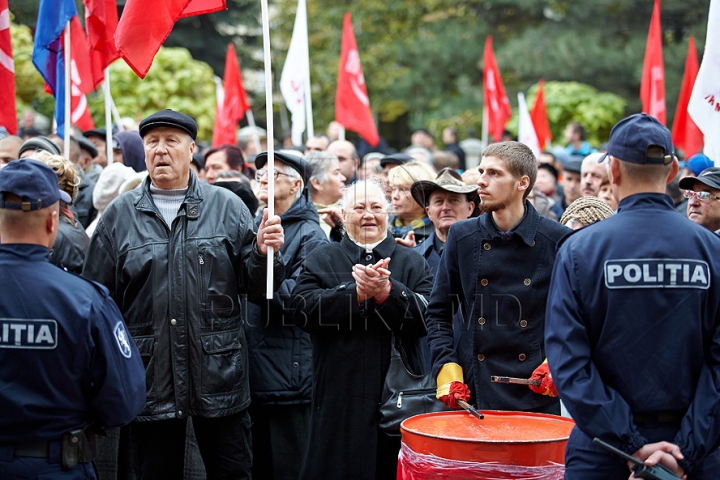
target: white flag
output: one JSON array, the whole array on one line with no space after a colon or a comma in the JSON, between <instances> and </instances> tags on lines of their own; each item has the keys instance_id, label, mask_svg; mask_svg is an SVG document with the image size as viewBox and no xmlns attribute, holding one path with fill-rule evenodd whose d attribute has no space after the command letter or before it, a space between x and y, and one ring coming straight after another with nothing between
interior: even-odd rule
<instances>
[{"instance_id":1,"label":"white flag","mask_svg":"<svg viewBox=\"0 0 720 480\"><path fill-rule=\"evenodd\" d=\"M524 144L530 148L537 159L539 157L541 150L537 135L533 125L532 121L526 102L523 92L518 92L518 110L519 114L518 129L518 141Z\"/></svg>"},{"instance_id":2,"label":"white flag","mask_svg":"<svg viewBox=\"0 0 720 480\"><path fill-rule=\"evenodd\" d=\"M688 106L688 111L693 120L704 135L705 144L704 153L715 162L715 166L720 166L720 0L711 0L709 9L707 34L703 58Z\"/></svg>"},{"instance_id":3,"label":"white flag","mask_svg":"<svg viewBox=\"0 0 720 480\"><path fill-rule=\"evenodd\" d=\"M291 113L292 131L292 140L294 145L298 146L302 145L302 134L306 128L306 101L312 101L304 95L310 90L309 60L306 4L305 0L299 0L292 36L285 63L281 74L280 85L281 92L285 100L286 106Z\"/></svg>"}]
</instances>

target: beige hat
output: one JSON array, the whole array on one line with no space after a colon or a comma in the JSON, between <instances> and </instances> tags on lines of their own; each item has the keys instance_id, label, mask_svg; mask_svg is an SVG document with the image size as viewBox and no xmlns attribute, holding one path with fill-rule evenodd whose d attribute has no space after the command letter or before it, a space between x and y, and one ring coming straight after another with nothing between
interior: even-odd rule
<instances>
[{"instance_id":1,"label":"beige hat","mask_svg":"<svg viewBox=\"0 0 720 480\"><path fill-rule=\"evenodd\" d=\"M424 208L426 207L431 193L439 189L454 193L466 194L469 201L477 203L479 199L476 186L466 185L458 172L450 168L444 168L438 174L434 181L427 181L423 180L412 183L411 193L415 201Z\"/></svg>"}]
</instances>

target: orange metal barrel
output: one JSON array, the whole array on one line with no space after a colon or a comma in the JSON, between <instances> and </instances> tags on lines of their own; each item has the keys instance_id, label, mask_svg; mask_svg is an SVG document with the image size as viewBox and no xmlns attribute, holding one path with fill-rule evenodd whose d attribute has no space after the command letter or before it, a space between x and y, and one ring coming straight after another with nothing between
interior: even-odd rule
<instances>
[{"instance_id":1,"label":"orange metal barrel","mask_svg":"<svg viewBox=\"0 0 720 480\"><path fill-rule=\"evenodd\" d=\"M402 441L414 452L433 455L447 459L474 462L495 462L505 465L538 466L546 465L550 462L564 464L565 447L574 423L571 419L545 414L505 411L484 411L485 419L480 420L463 411L442 412L419 415L406 419L401 426Z\"/></svg>"}]
</instances>

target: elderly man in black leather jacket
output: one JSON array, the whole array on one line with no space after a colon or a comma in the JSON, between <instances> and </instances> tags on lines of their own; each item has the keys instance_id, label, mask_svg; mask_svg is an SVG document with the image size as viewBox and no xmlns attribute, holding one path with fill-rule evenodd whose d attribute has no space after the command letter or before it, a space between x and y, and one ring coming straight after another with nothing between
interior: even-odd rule
<instances>
[{"instance_id":1,"label":"elderly man in black leather jacket","mask_svg":"<svg viewBox=\"0 0 720 480\"><path fill-rule=\"evenodd\" d=\"M240 306L240 297L263 298L266 281L266 256L269 246L278 252L284 239L279 217L264 218L256 232L250 213L240 199L227 190L204 185L189 171L197 130L194 120L178 112L164 110L148 117L140 123L149 175L141 187L118 197L102 214L91 242L83 275L105 285L121 310L143 359L146 370L147 402L144 409L129 429L136 477L141 478L183 478L185 429L188 415L193 417L193 425L209 478L249 478L251 461L247 346ZM281 257L276 254L274 277L277 283L283 280L284 270Z\"/></svg>"}]
</instances>

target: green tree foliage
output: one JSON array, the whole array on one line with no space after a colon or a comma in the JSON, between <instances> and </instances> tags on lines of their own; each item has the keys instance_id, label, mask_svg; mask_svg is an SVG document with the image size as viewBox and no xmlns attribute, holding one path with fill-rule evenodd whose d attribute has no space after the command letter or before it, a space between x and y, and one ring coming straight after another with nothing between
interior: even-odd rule
<instances>
[{"instance_id":1,"label":"green tree foliage","mask_svg":"<svg viewBox=\"0 0 720 480\"><path fill-rule=\"evenodd\" d=\"M139 121L150 114L166 108L181 111L195 118L198 124L198 139L211 139L215 108L215 88L212 69L206 63L194 60L187 49L161 47L146 78L142 81L121 59L110 65L111 92L119 113ZM101 93L89 96L89 105L96 125L104 125L104 98Z\"/></svg>"}]
</instances>

